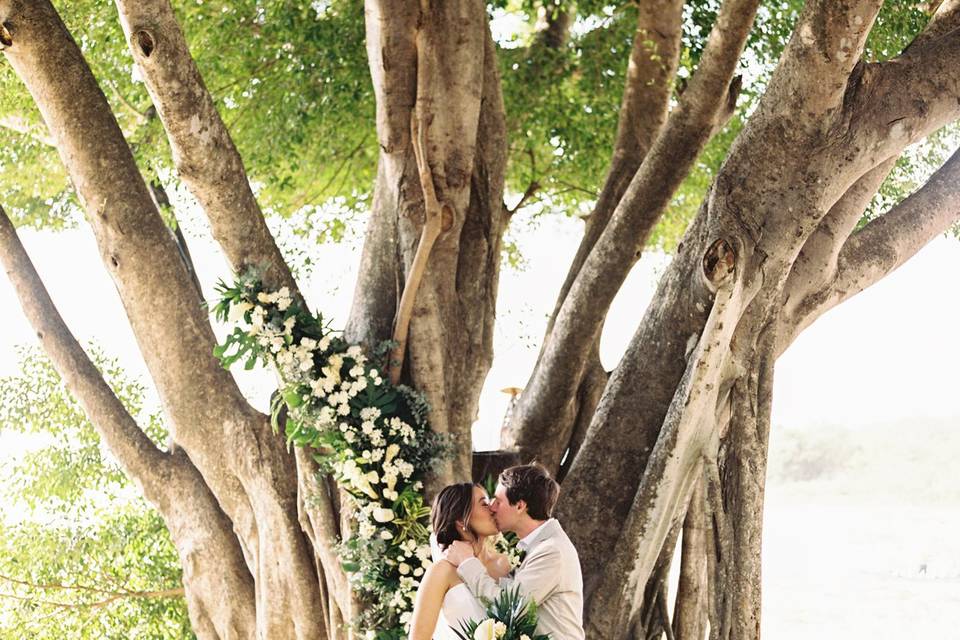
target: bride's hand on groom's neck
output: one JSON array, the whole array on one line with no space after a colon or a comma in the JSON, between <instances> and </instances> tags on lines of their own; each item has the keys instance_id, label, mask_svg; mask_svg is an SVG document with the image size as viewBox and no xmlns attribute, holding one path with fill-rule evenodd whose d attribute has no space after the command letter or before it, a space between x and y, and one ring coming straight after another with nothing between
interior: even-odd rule
<instances>
[{"instance_id":1,"label":"bride's hand on groom's neck","mask_svg":"<svg viewBox=\"0 0 960 640\"><path fill-rule=\"evenodd\" d=\"M446 550L443 555L443 559L458 567L464 562L470 558L475 557L473 546L470 543L458 540L453 542Z\"/></svg>"}]
</instances>

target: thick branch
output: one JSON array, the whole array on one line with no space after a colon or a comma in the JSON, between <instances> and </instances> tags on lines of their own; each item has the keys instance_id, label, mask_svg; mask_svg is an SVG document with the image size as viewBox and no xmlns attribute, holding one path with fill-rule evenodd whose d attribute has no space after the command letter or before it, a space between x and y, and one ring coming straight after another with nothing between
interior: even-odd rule
<instances>
[{"instance_id":1,"label":"thick branch","mask_svg":"<svg viewBox=\"0 0 960 640\"><path fill-rule=\"evenodd\" d=\"M17 294L24 312L45 350L73 396L77 399L103 439L125 470L152 503L158 501L169 478L169 456L154 445L121 403L65 324L22 245L11 222L0 207L0 260Z\"/></svg>"},{"instance_id":2,"label":"thick branch","mask_svg":"<svg viewBox=\"0 0 960 640\"><path fill-rule=\"evenodd\" d=\"M3 51L20 77L26 80L82 199L106 265L114 279L141 350L171 422L171 432L175 442L183 447L224 510L241 544L247 564L256 578L259 633L281 637L308 637L322 634L322 622L309 616L309 608L319 597L319 585L307 544L297 520L295 465L264 415L250 407L231 376L212 355L216 338L171 233L160 217L106 101L79 50L49 2L0 1L0 17L14 35L12 44ZM167 292L158 304L158 292Z\"/></svg>"},{"instance_id":3,"label":"thick branch","mask_svg":"<svg viewBox=\"0 0 960 640\"><path fill-rule=\"evenodd\" d=\"M728 346L740 313L744 295L741 282L734 279L731 263L717 270L717 294L702 334L689 357L684 375L677 387L659 436L647 463L629 515L619 537L620 542L609 558L598 586L586 603L587 617L592 633L609 635L609 629L628 629L635 625L639 607L634 595L641 592L649 577L671 526L686 506L690 493L701 474L701 459L708 444L718 430L715 412L729 352ZM721 242L717 252L721 266L731 256Z\"/></svg>"},{"instance_id":4,"label":"thick branch","mask_svg":"<svg viewBox=\"0 0 960 640\"><path fill-rule=\"evenodd\" d=\"M837 274L834 280L805 302L803 308L805 312L789 330L789 336L794 337L825 312L875 283L900 266L938 235L945 232L960 219L960 150L958 150L923 186L884 215L872 221L846 241L839 253ZM786 339L783 345L788 345L793 339Z\"/></svg>"},{"instance_id":5,"label":"thick branch","mask_svg":"<svg viewBox=\"0 0 960 640\"><path fill-rule=\"evenodd\" d=\"M252 265L264 269L264 281L269 288L287 287L299 297L298 289L290 271L266 225L249 183L243 163L190 54L182 31L168 0L116 0L123 28L132 52L168 135L179 175L199 202L210 220L212 232L236 271Z\"/></svg>"},{"instance_id":6,"label":"thick branch","mask_svg":"<svg viewBox=\"0 0 960 640\"><path fill-rule=\"evenodd\" d=\"M947 34L960 26L960 0L948 0L941 2L931 2L935 7L933 14L923 31L919 34L909 46L921 46L930 41Z\"/></svg>"},{"instance_id":7,"label":"thick branch","mask_svg":"<svg viewBox=\"0 0 960 640\"><path fill-rule=\"evenodd\" d=\"M588 218L583 238L569 270L547 328L547 335L551 331L556 315L584 262L609 221L617 205L666 120L681 47L683 0L660 0L641 3L638 9L638 24L629 61L610 169L594 209Z\"/></svg>"},{"instance_id":8,"label":"thick branch","mask_svg":"<svg viewBox=\"0 0 960 640\"><path fill-rule=\"evenodd\" d=\"M804 9L791 38L781 57L776 71L764 95L764 101L785 118L803 113L803 121L824 126L830 121L825 117L841 108L850 76L860 59L867 36L882 5L882 0L817 0L805 3Z\"/></svg>"},{"instance_id":9,"label":"thick branch","mask_svg":"<svg viewBox=\"0 0 960 640\"><path fill-rule=\"evenodd\" d=\"M559 434L552 419L558 400L570 399L579 385L587 352L598 338L609 306L643 248L653 227L714 130L718 115L723 113L735 69L758 5L757 0L726 0L710 35L702 61L678 107L670 116L616 208L609 223L586 258L560 308L516 415L516 443L521 452L542 451L542 442L556 440L564 446L569 437L569 425L563 425ZM554 468L559 459L557 452L551 452L551 458L543 462Z\"/></svg>"},{"instance_id":10,"label":"thick branch","mask_svg":"<svg viewBox=\"0 0 960 640\"><path fill-rule=\"evenodd\" d=\"M960 118L960 78L955 72L960 66L960 29L955 29L940 37L931 39L921 45L910 46L901 56L885 62L867 65L846 99L847 106L844 118L841 145L849 145L853 140L864 152L857 157L858 166L864 169L875 166L890 157L899 155L905 147L921 140L932 132ZM838 147L836 163L840 167L849 163L848 153Z\"/></svg>"},{"instance_id":11,"label":"thick branch","mask_svg":"<svg viewBox=\"0 0 960 640\"><path fill-rule=\"evenodd\" d=\"M793 263L784 290L784 305L781 317L786 320L803 316L805 312L803 308L810 296L836 277L837 262L841 248L859 221L874 195L896 162L896 158L891 158L866 173L834 204L807 239ZM783 335L779 338L792 340L792 336ZM786 345L778 350L779 354Z\"/></svg>"},{"instance_id":12,"label":"thick branch","mask_svg":"<svg viewBox=\"0 0 960 640\"><path fill-rule=\"evenodd\" d=\"M351 595L347 577L338 558L336 547L340 540L337 517L330 492L335 489L327 484L327 480L319 476L319 466L310 454L301 448L297 448L295 453L298 466L299 498L302 510L300 516L302 527L310 536L315 552L322 566L324 579L333 603L339 610L341 619L347 617L349 613ZM307 522L303 523L305 517Z\"/></svg>"},{"instance_id":13,"label":"thick branch","mask_svg":"<svg viewBox=\"0 0 960 640\"><path fill-rule=\"evenodd\" d=\"M690 498L683 526L681 553L681 565L674 611L673 628L674 634L678 640L703 640L707 628L708 594L708 577L709 573L708 554L713 554L711 534L712 524L709 520L706 508L706 476L701 474L695 485Z\"/></svg>"}]
</instances>

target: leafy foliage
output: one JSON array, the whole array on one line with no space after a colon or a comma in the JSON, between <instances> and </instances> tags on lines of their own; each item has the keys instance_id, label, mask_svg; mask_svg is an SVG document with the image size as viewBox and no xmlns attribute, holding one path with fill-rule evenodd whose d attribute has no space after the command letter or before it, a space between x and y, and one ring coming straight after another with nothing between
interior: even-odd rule
<instances>
[{"instance_id":1,"label":"leafy foliage","mask_svg":"<svg viewBox=\"0 0 960 640\"><path fill-rule=\"evenodd\" d=\"M549 635L535 633L538 619L536 603L523 597L518 586L502 590L492 601L486 602L486 617L483 621L471 620L461 623L460 630L454 629L454 633L462 640L476 640L480 638L484 640L549 640Z\"/></svg>"},{"instance_id":2,"label":"leafy foliage","mask_svg":"<svg viewBox=\"0 0 960 640\"><path fill-rule=\"evenodd\" d=\"M287 0L174 2L193 54L242 155L262 203L271 215L296 216L298 232L318 241L339 240L346 225L358 225L369 202L378 150L374 128L375 107L365 53L362 3L341 0L298 3ZM536 195L524 204L541 215L556 212L577 216L589 212L607 171L636 23L635 4L591 0L574 3L563 0L498 0L487 3L496 36L509 133L508 192L518 194L537 183ZM0 123L17 125L0 151L0 198L18 224L57 228L74 223L80 215L54 149L42 141L45 129L28 95L7 64L0 64L0 79L9 90L0 95ZM100 82L148 180L174 175L166 139L130 57L110 0L79 0L58 6ZM743 122L759 100L803 6L802 0L767 0L762 3L741 64L744 83L739 108L727 128L713 139L679 190L649 242L670 251L693 216ZM866 60L885 60L899 53L926 24L929 2L886 0L867 44ZM684 8L680 83L695 72L721 0L689 1ZM884 186L873 212L909 193L918 175L927 175L942 161L947 148L933 141L938 152L904 158ZM538 36L546 15L571 14L569 35L560 47L550 47ZM505 256L513 265L523 264L515 251Z\"/></svg>"},{"instance_id":3,"label":"leafy foliage","mask_svg":"<svg viewBox=\"0 0 960 640\"><path fill-rule=\"evenodd\" d=\"M4 508L0 522L0 638L76 639L97 638L193 638L183 597L176 592L181 586L181 566L161 517L139 495L115 461L102 448L99 437L46 358L35 348L20 352L20 373L0 380L0 436L8 443L15 442L27 447L23 454L2 460L4 482L0 487ZM151 438L159 442L167 436L158 414L145 412L145 388L124 376L117 363L94 351L94 359L117 394L132 414L140 416Z\"/></svg>"}]
</instances>

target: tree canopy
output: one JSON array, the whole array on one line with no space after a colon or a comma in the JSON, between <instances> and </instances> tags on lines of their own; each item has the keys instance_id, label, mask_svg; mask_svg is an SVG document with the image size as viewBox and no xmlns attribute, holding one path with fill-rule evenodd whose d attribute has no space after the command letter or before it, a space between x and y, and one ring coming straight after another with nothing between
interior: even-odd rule
<instances>
[{"instance_id":1,"label":"tree canopy","mask_svg":"<svg viewBox=\"0 0 960 640\"><path fill-rule=\"evenodd\" d=\"M361 222L370 200L377 159L373 93L364 44L362 3L339 0L299 3L286 0L204 1L174 2L195 60L240 152L262 205L270 215L289 216L299 212L297 232L320 240L340 240L347 225ZM508 205L535 217L542 214L588 215L608 167L636 24L636 3L501 0L487 4L498 49L510 144L507 181ZM32 99L7 64L0 65L0 122L8 142L0 148L0 197L16 224L55 229L80 220L76 198ZM145 175L170 187L177 181L166 137L134 64L110 0L81 0L57 6L105 92ZM687 226L745 119L752 112L792 30L803 4L802 0L773 0L762 3L738 71L744 79L738 108L724 130L711 139L650 238L651 243L671 251ZM866 46L867 60L885 60L902 50L926 23L928 2L886 1ZM901 158L867 213L875 215L900 201L943 161L950 144L947 130ZM699 60L720 5L719 0L686 3L676 94L680 94ZM563 37L546 43L544 23L563 16ZM506 258L517 258L508 242ZM320 208L335 215L316 215Z\"/></svg>"}]
</instances>

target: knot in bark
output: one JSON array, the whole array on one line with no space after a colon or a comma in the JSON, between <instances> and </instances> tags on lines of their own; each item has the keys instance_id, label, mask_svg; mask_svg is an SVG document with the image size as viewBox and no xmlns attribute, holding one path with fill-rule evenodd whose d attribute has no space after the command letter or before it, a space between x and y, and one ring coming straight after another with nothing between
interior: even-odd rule
<instances>
[{"instance_id":1,"label":"knot in bark","mask_svg":"<svg viewBox=\"0 0 960 640\"><path fill-rule=\"evenodd\" d=\"M731 281L735 272L737 255L733 247L725 240L721 238L713 242L704 254L702 261L703 274L707 284L711 291L715 291Z\"/></svg>"},{"instance_id":2,"label":"knot in bark","mask_svg":"<svg viewBox=\"0 0 960 640\"><path fill-rule=\"evenodd\" d=\"M13 39L12 34L13 30L12 25L8 22L4 21L0 26L0 50L4 49L13 45Z\"/></svg>"},{"instance_id":3,"label":"knot in bark","mask_svg":"<svg viewBox=\"0 0 960 640\"><path fill-rule=\"evenodd\" d=\"M133 39L134 39L136 47L142 54L145 58L149 58L156 46L156 42L154 37L147 29L140 29L134 33Z\"/></svg>"}]
</instances>

